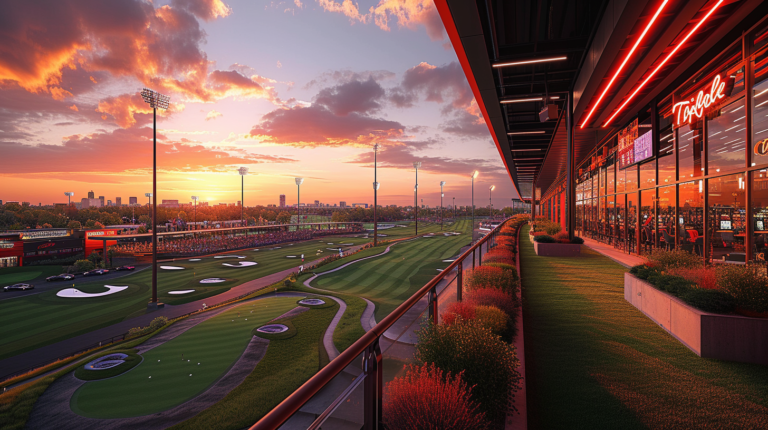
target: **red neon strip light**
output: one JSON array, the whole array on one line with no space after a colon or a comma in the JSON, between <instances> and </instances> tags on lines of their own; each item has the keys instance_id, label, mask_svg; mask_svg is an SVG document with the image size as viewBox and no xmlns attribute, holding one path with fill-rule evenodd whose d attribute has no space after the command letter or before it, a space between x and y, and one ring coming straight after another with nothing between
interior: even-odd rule
<instances>
[{"instance_id":1,"label":"red neon strip light","mask_svg":"<svg viewBox=\"0 0 768 430\"><path fill-rule=\"evenodd\" d=\"M666 63L685 43L701 26L723 2L725 0L719 0L691 31L683 39L651 73L637 88L606 122L602 127L607 127L610 123L626 106Z\"/></svg>"},{"instance_id":2,"label":"red neon strip light","mask_svg":"<svg viewBox=\"0 0 768 430\"><path fill-rule=\"evenodd\" d=\"M600 104L602 100L631 57L632 57L635 51L646 35L649 30L656 20L668 2L668 0L664 0L630 51L623 61L618 69L611 79L606 87L584 120L580 127L583 129L592 115Z\"/></svg>"}]
</instances>

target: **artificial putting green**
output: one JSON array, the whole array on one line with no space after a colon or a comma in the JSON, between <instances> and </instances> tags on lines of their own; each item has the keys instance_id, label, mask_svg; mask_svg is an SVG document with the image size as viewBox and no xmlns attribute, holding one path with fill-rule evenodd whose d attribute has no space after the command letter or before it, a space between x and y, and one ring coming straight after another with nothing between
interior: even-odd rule
<instances>
[{"instance_id":1,"label":"artificial putting green","mask_svg":"<svg viewBox=\"0 0 768 430\"><path fill-rule=\"evenodd\" d=\"M151 269L147 269L130 275L108 281L100 281L99 277L75 279L74 287L89 294L105 291L104 285L129 286L126 290L107 296L88 298L62 298L55 295L61 289L73 287L73 283L59 283L59 288L36 294L0 301L0 359L8 357L119 322L128 317L144 313L151 294ZM207 257L196 263L184 258L157 266L184 266L185 270L165 270L158 268L158 297L161 302L176 305L207 298L225 292L234 286L297 266L301 264L300 254L305 254L305 263L337 252L326 249L335 246L326 243L367 243L369 239L342 237L324 237L291 245L283 244L239 251L235 255L247 256L245 259ZM217 284L199 284L202 278L225 277L229 282ZM223 263L236 264L241 261L256 261L258 265L245 267L225 267ZM169 295L168 291L194 289L194 293L183 295ZM298 258L286 258L294 254Z\"/></svg>"},{"instance_id":2,"label":"artificial putting green","mask_svg":"<svg viewBox=\"0 0 768 430\"><path fill-rule=\"evenodd\" d=\"M521 240L520 257L523 301L528 417L528 429L768 429L768 367L764 366L700 358L624 299L623 285L626 268L583 245L580 257L557 258L537 256L529 240ZM524 226L520 236L525 237L530 227Z\"/></svg>"},{"instance_id":3,"label":"artificial putting green","mask_svg":"<svg viewBox=\"0 0 768 430\"><path fill-rule=\"evenodd\" d=\"M372 301L376 306L375 316L377 321L381 320L417 290L439 273L437 269L446 267L450 264L441 261L457 254L461 247L469 243L469 235L447 236L437 234L428 238L421 237L415 240L396 244L391 248L390 252L382 256L358 262L335 272L316 278L311 285L315 287L341 293L364 297ZM469 221L460 221L454 226L456 231L465 232L469 227Z\"/></svg>"},{"instance_id":4,"label":"artificial putting green","mask_svg":"<svg viewBox=\"0 0 768 430\"><path fill-rule=\"evenodd\" d=\"M69 404L76 413L90 418L120 418L147 415L167 410L198 395L221 377L242 354L252 337L251 331L297 306L295 297L275 297L248 302L228 310L197 325L173 339L143 354L143 362L128 372L114 378L86 383L75 392Z\"/></svg>"}]
</instances>

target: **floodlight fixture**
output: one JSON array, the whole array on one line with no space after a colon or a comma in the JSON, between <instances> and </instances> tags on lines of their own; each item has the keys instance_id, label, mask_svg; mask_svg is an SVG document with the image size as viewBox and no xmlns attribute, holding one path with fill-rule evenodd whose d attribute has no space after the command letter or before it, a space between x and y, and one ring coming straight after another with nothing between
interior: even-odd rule
<instances>
[{"instance_id":1,"label":"floodlight fixture","mask_svg":"<svg viewBox=\"0 0 768 430\"><path fill-rule=\"evenodd\" d=\"M472 172L471 177L473 179L477 178L479 174L479 171L476 170Z\"/></svg>"},{"instance_id":2,"label":"floodlight fixture","mask_svg":"<svg viewBox=\"0 0 768 430\"><path fill-rule=\"evenodd\" d=\"M238 169L238 173L242 176L244 176L248 174L249 170L249 168L247 167L241 167Z\"/></svg>"},{"instance_id":3,"label":"floodlight fixture","mask_svg":"<svg viewBox=\"0 0 768 430\"><path fill-rule=\"evenodd\" d=\"M413 166L415 169L415 189L414 187L415 196L414 194L415 200L414 204L415 210L415 234L418 235L418 178L418 170L421 166L422 163L419 161L414 161Z\"/></svg>"},{"instance_id":4,"label":"floodlight fixture","mask_svg":"<svg viewBox=\"0 0 768 430\"><path fill-rule=\"evenodd\" d=\"M141 91L141 95L144 101L150 105L154 109L168 109L169 105L170 97L157 92L147 88L143 88Z\"/></svg>"},{"instance_id":5,"label":"floodlight fixture","mask_svg":"<svg viewBox=\"0 0 768 430\"><path fill-rule=\"evenodd\" d=\"M71 197L74 196L74 192L67 192L63 193L68 197L68 205L72 204L71 203Z\"/></svg>"},{"instance_id":6,"label":"floodlight fixture","mask_svg":"<svg viewBox=\"0 0 768 430\"><path fill-rule=\"evenodd\" d=\"M506 133L511 136L518 135L526 135L539 134L543 134L547 132L543 130L539 130L537 131L531 131L511 132Z\"/></svg>"},{"instance_id":7,"label":"floodlight fixture","mask_svg":"<svg viewBox=\"0 0 768 430\"><path fill-rule=\"evenodd\" d=\"M491 191L495 190L495 185L492 185L489 187Z\"/></svg>"},{"instance_id":8,"label":"floodlight fixture","mask_svg":"<svg viewBox=\"0 0 768 430\"><path fill-rule=\"evenodd\" d=\"M299 177L295 178L295 184L299 186L303 184L304 178L297 178Z\"/></svg>"}]
</instances>

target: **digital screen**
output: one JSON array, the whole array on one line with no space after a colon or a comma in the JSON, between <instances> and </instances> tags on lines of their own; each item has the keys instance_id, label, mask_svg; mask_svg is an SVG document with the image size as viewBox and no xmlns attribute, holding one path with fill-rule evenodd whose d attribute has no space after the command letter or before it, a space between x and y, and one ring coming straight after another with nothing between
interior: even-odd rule
<instances>
[{"instance_id":1,"label":"digital screen","mask_svg":"<svg viewBox=\"0 0 768 430\"><path fill-rule=\"evenodd\" d=\"M653 147L652 132L648 131L642 135L638 138L634 140L634 161L636 164L653 156Z\"/></svg>"},{"instance_id":2,"label":"digital screen","mask_svg":"<svg viewBox=\"0 0 768 430\"><path fill-rule=\"evenodd\" d=\"M756 230L763 231L764 229L764 223L762 220L758 220L757 222L756 220Z\"/></svg>"},{"instance_id":3,"label":"digital screen","mask_svg":"<svg viewBox=\"0 0 768 430\"><path fill-rule=\"evenodd\" d=\"M731 221L720 221L720 229L723 230L730 230L731 228Z\"/></svg>"},{"instance_id":4,"label":"digital screen","mask_svg":"<svg viewBox=\"0 0 768 430\"><path fill-rule=\"evenodd\" d=\"M619 168L622 169L636 162L635 157L634 144L638 134L638 120L636 119L625 128L620 130L618 134L618 148Z\"/></svg>"}]
</instances>

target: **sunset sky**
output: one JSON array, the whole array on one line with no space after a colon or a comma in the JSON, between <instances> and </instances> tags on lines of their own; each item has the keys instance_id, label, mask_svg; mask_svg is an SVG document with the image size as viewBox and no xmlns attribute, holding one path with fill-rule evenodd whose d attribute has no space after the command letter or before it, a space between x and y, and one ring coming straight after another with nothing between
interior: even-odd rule
<instances>
[{"instance_id":1,"label":"sunset sky","mask_svg":"<svg viewBox=\"0 0 768 430\"><path fill-rule=\"evenodd\" d=\"M91 190L107 199L140 197L151 190L152 114L137 92L146 86L171 96L171 109L158 114L158 198L189 202L192 194L212 203L240 200L239 165L251 168L245 180L245 204L278 204L278 194L285 193L289 204L296 203L295 175L306 178L301 190L302 202L372 202L373 144L379 142L379 204L412 204L415 160L421 161L419 195L427 205L439 205L439 181L446 180L445 203L470 204L470 171L481 170L475 188L477 206L488 205L488 187L495 184L494 207L509 206L514 190L431 0L396 0L366 1L307 0L277 1L229 0L154 1L53 0L7 2L0 17L0 199L47 203L66 202L65 191L74 191L77 202Z\"/></svg>"}]
</instances>

